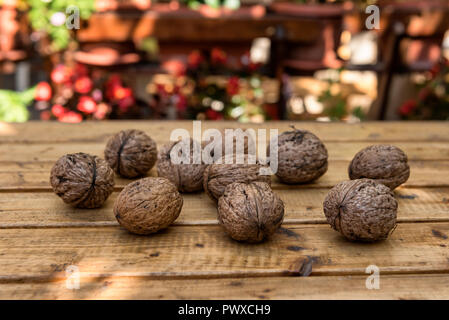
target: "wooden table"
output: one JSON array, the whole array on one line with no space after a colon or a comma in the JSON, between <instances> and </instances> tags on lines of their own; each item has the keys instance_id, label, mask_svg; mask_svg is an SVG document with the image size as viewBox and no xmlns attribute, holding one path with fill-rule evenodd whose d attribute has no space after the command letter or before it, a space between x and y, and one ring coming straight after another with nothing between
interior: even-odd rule
<instances>
[{"instance_id":1,"label":"wooden table","mask_svg":"<svg viewBox=\"0 0 449 320\"><path fill-rule=\"evenodd\" d=\"M449 298L449 122L424 123L420 122L344 124L296 123L296 127L311 130L324 140L329 152L329 171L311 185L286 186L273 179L273 187L285 203L286 212L283 227L270 241L258 245L242 244L231 240L217 224L215 205L205 194L184 194L183 210L175 225L160 233L150 236L135 236L118 227L111 208L119 190L131 181L117 178L116 191L100 210L74 209L66 205L52 192L48 181L50 169L56 159L66 153L82 151L102 156L105 142L110 135L122 129L133 128L144 130L160 144L167 142L172 128L192 129L192 122L89 122L78 125L31 122L24 124L0 124L0 298L69 299L135 298L174 299L191 298L254 299L387 298L402 299L425 298ZM347 164L358 150L373 143L392 143L403 149L410 156L411 178L395 191L399 204L398 227L387 241L372 244L347 242L326 223L322 209L322 202L330 187L347 178ZM380 290L368 290L365 285L367 275L365 270L370 264L380 267ZM66 268L72 265L78 267L81 274L79 290L67 290ZM282 133L292 123L272 122L252 128L278 128ZM205 122L202 127L235 127L236 123ZM307 277L301 276L311 263L312 273Z\"/></svg>"}]
</instances>

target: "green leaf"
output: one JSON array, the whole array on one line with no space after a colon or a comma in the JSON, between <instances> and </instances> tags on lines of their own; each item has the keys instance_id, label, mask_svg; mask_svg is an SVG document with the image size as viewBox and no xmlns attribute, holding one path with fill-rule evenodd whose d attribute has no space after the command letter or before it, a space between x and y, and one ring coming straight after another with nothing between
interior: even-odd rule
<instances>
[{"instance_id":1,"label":"green leaf","mask_svg":"<svg viewBox=\"0 0 449 320\"><path fill-rule=\"evenodd\" d=\"M238 9L240 6L240 0L224 0L224 7L234 10Z\"/></svg>"}]
</instances>

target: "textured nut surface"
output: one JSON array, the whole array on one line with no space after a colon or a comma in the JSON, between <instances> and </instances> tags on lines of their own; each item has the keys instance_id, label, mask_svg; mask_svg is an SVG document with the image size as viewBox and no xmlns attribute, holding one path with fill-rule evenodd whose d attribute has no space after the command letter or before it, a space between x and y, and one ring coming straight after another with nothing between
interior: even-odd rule
<instances>
[{"instance_id":1,"label":"textured nut surface","mask_svg":"<svg viewBox=\"0 0 449 320\"><path fill-rule=\"evenodd\" d=\"M274 234L281 225L284 217L284 205L281 199L275 194L267 183L261 182L253 182L248 184L244 183L233 183L227 186L224 193L220 198L218 202L218 218L228 234L234 239L239 241L260 242Z\"/></svg>"},{"instance_id":2,"label":"textured nut surface","mask_svg":"<svg viewBox=\"0 0 449 320\"><path fill-rule=\"evenodd\" d=\"M164 146L159 150L158 155L157 170L158 176L165 177L175 184L179 191L184 192L190 192L201 191L203 188L203 176L206 165L202 164L193 164L194 156L194 148L201 150L201 145L192 139L185 139L178 142L173 142ZM186 150L182 145L186 145L189 144L190 152L190 164L174 164L170 156L170 153L176 145L181 150Z\"/></svg>"},{"instance_id":3,"label":"textured nut surface","mask_svg":"<svg viewBox=\"0 0 449 320\"><path fill-rule=\"evenodd\" d=\"M127 185L121 192L116 200L114 207L114 213L116 218L121 225L129 231L138 234L151 234L167 227L175 221L178 217L182 208L183 200L176 188L174 184L167 179L160 177L148 177L133 182Z\"/></svg>"},{"instance_id":4,"label":"textured nut surface","mask_svg":"<svg viewBox=\"0 0 449 320\"><path fill-rule=\"evenodd\" d=\"M157 145L151 138L142 131L138 130L125 130L119 132L108 140L104 153L105 159L116 173L127 178L134 178L146 174L154 165L157 159Z\"/></svg>"},{"instance_id":5,"label":"textured nut surface","mask_svg":"<svg viewBox=\"0 0 449 320\"><path fill-rule=\"evenodd\" d=\"M408 180L410 173L407 156L401 149L391 145L372 145L358 152L350 163L348 170L349 178L352 179L356 179L365 178L372 179L387 186L393 190L400 185Z\"/></svg>"},{"instance_id":6,"label":"textured nut surface","mask_svg":"<svg viewBox=\"0 0 449 320\"><path fill-rule=\"evenodd\" d=\"M235 162L236 158L234 155L234 163L230 164L225 164L225 156L220 159L215 163L208 166L204 172L204 177L203 181L204 189L206 192L212 199L217 201L221 195L223 195L226 186L234 182L250 183L251 182L258 181L265 182L271 185L271 175L260 175L259 171L263 166L256 161L250 161L255 158L244 154L242 164ZM220 161L222 163L216 163Z\"/></svg>"},{"instance_id":7,"label":"textured nut surface","mask_svg":"<svg viewBox=\"0 0 449 320\"><path fill-rule=\"evenodd\" d=\"M291 184L298 183L304 183L312 181L320 177L327 171L328 163L328 155L327 150L319 138L309 131L296 129L282 133L278 137L278 168L276 175L282 182ZM268 146L268 153L271 147Z\"/></svg>"},{"instance_id":8,"label":"textured nut surface","mask_svg":"<svg viewBox=\"0 0 449 320\"><path fill-rule=\"evenodd\" d=\"M397 210L398 204L391 191L388 187L373 180L367 179L360 179L356 180L345 181L338 184L328 193L323 204L324 212L327 219L332 228L338 231L347 238L351 240L372 241L386 239L396 224Z\"/></svg>"},{"instance_id":9,"label":"textured nut surface","mask_svg":"<svg viewBox=\"0 0 449 320\"><path fill-rule=\"evenodd\" d=\"M50 182L55 193L67 203L80 208L96 208L102 205L113 191L114 183L114 173L107 163L102 159L98 157L83 153L78 153L74 154L68 154L62 157L56 162L51 171Z\"/></svg>"}]
</instances>

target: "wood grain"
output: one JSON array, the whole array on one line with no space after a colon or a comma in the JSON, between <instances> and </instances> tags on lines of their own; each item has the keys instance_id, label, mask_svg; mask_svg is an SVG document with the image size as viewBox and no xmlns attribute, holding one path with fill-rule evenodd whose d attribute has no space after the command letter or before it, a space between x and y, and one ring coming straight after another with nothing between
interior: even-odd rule
<instances>
[{"instance_id":1,"label":"wood grain","mask_svg":"<svg viewBox=\"0 0 449 320\"><path fill-rule=\"evenodd\" d=\"M173 227L152 236L135 236L118 227L27 229L0 229L0 281L46 281L66 278L65 270L68 265L75 265L89 277L134 276L160 278L199 278L275 276L300 275L303 264L308 262L312 264L312 275L347 275L364 274L367 265L376 264L384 274L405 273L449 273L449 223L401 223L388 240L375 243L350 243L326 225L289 225L287 229L281 229L270 241L257 245L239 243L230 239L219 226L183 226Z\"/></svg>"},{"instance_id":2,"label":"wood grain","mask_svg":"<svg viewBox=\"0 0 449 320\"><path fill-rule=\"evenodd\" d=\"M203 131L210 128L239 128L268 129L277 129L281 132L291 130L290 125L294 125L297 129L306 129L313 132L324 141L339 141L343 142L354 141L386 142L390 141L399 142L449 142L449 125L445 122L366 122L358 124L335 123L299 122L289 121L283 122L275 121L262 124L245 124L234 122L220 122L202 121L202 127ZM67 124L55 122L48 122L44 123L31 121L24 124L14 124L0 123L0 143L66 143L105 142L109 136L123 129L139 129L145 131L157 141L165 141L173 129L180 128L192 131L192 121L120 121L98 122L90 121L79 124Z\"/></svg>"},{"instance_id":3,"label":"wood grain","mask_svg":"<svg viewBox=\"0 0 449 320\"><path fill-rule=\"evenodd\" d=\"M89 227L118 225L114 216L112 208L118 192L113 193L102 208L91 210L73 208L65 203L53 193L30 193L0 193L0 228L72 227L79 226ZM449 222L449 188L400 188L394 191L399 204L398 215L398 222ZM285 215L284 224L305 223L314 223L321 224L326 222L322 209L322 203L329 189L309 189L305 188L296 190L284 189L275 191L285 203ZM175 225L217 225L215 203L204 193L195 193L193 194L183 194L184 204L180 217L175 221Z\"/></svg>"},{"instance_id":4,"label":"wood grain","mask_svg":"<svg viewBox=\"0 0 449 320\"><path fill-rule=\"evenodd\" d=\"M24 124L0 124L0 298L63 299L145 298L164 299L190 298L253 299L315 299L328 298L351 299L383 299L449 298L449 125L445 122L400 122L348 124L334 123L274 122L257 125L228 122L202 122L203 131L208 128L245 128L290 130L289 125L310 130L322 138L328 147L330 160L328 173L313 183L296 186L285 185L273 178L273 188L285 202L286 212L283 228L269 241L258 245L243 244L231 240L217 224L215 204L203 193L185 194L183 212L173 227L152 236L134 236L118 226L112 213L112 205L119 191L132 180L116 178L116 190L102 209L81 211L66 205L49 189L49 172L56 159L65 153L82 151L102 156L104 145L108 137L122 129L133 128L144 130L160 144L168 141L170 132L177 128L192 129L192 122L127 121L123 122L86 122L75 126L53 122L31 122ZM347 167L351 158L360 149L374 143L391 143L403 148L410 158L411 178L394 192L399 202L398 227L387 241L370 244L348 242L326 224L322 210L322 202L330 187L347 178ZM65 288L66 268L69 264L79 266L82 276L81 289L72 291ZM373 263L381 270L381 290L367 290L365 268ZM301 275L302 266L312 264L312 274L308 277L287 277Z\"/></svg>"},{"instance_id":5,"label":"wood grain","mask_svg":"<svg viewBox=\"0 0 449 320\"><path fill-rule=\"evenodd\" d=\"M29 162L25 164L11 163L0 163L1 168L0 173L0 191L22 191L26 190L37 191L51 191L51 187L49 183L49 178L51 167L54 163L35 163ZM411 173L409 180L402 186L409 187L449 187L449 160L445 161L426 161L410 161ZM309 184L297 185L288 185L281 183L274 175L272 179L272 185L273 189L293 189L333 187L335 184L348 179L347 170L350 161L330 161L327 173L317 180ZM120 190L132 180L116 177L115 182L115 189ZM157 175L155 167L147 174L152 177Z\"/></svg>"},{"instance_id":6,"label":"wood grain","mask_svg":"<svg viewBox=\"0 0 449 320\"><path fill-rule=\"evenodd\" d=\"M0 162L28 164L33 163L43 163L47 165L54 163L60 157L66 154L71 153L83 152L99 156L104 158L105 143L72 143L62 144L46 143L32 144L28 145L24 144L6 143L0 144ZM426 143L420 142L390 142L404 151L410 160L430 160L434 161L441 160L449 160L449 142L430 142ZM331 142L325 143L327 148L330 161L350 161L358 151L373 144L372 142ZM157 141L159 148L170 141L167 135L165 141Z\"/></svg>"},{"instance_id":7,"label":"wood grain","mask_svg":"<svg viewBox=\"0 0 449 320\"><path fill-rule=\"evenodd\" d=\"M40 283L11 283L1 284L0 299L7 299L13 296L18 299L207 299L288 299L425 299L449 299L449 275L443 274L380 275L380 290L368 290L365 285L367 276L331 276L286 278L284 277L213 279L177 280L161 280L133 277L112 277L92 278L84 277L81 272L80 290L68 290L65 281L60 281Z\"/></svg>"}]
</instances>

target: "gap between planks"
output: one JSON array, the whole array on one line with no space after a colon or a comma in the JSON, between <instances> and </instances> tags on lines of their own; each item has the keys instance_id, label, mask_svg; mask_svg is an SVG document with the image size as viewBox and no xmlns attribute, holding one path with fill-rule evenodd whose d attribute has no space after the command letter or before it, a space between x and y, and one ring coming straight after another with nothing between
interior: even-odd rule
<instances>
[{"instance_id":1,"label":"gap between planks","mask_svg":"<svg viewBox=\"0 0 449 320\"><path fill-rule=\"evenodd\" d=\"M28 168L24 169L16 168L15 169L2 166L4 171L0 171L0 181L2 181L0 188L1 191L17 192L28 189L36 191L37 190L51 191L49 180L51 166L48 162L48 167L42 168ZM449 175L449 160L443 161L434 161L430 160L420 161L410 161L411 174L409 180L402 186L407 187L449 187L449 181L447 178ZM329 162L329 169L324 175L315 181L309 184L297 185L288 185L281 183L274 175L272 178L272 185L273 189L293 189L316 188L331 187L340 182L348 179L347 170L350 161L341 161L338 160ZM132 180L116 177L115 190L120 190L126 185L132 182ZM157 176L156 167L150 171L148 176Z\"/></svg>"},{"instance_id":2,"label":"gap between planks","mask_svg":"<svg viewBox=\"0 0 449 320\"><path fill-rule=\"evenodd\" d=\"M54 280L65 278L65 268L69 265L77 265L83 274L98 277L118 275L171 278L184 278L293 276L301 275L304 265L312 265L312 275L344 275L365 274L366 266L374 264L380 268L381 273L390 274L433 273L449 273L449 256L448 247L449 223L405 223L399 225L388 240L374 243L349 242L328 226L293 225L280 230L267 242L256 245L241 243L232 240L219 227L173 227L148 237L131 235L124 230L113 230L109 228L64 230L60 229L36 230L0 230L0 263L3 267L0 273L0 277L3 281Z\"/></svg>"},{"instance_id":3,"label":"gap between planks","mask_svg":"<svg viewBox=\"0 0 449 320\"><path fill-rule=\"evenodd\" d=\"M290 125L294 125L299 129L304 129L312 131L324 141L371 141L375 142L386 141L396 141L449 142L449 127L446 121L420 122L365 122L356 124L338 123L326 123L291 121L274 121L261 124L246 124L231 122L201 121L203 131L210 128L232 128L277 129L281 132L291 130ZM24 124L12 124L0 123L0 139L4 142L22 143L45 142L59 143L74 142L103 142L111 135L121 130L128 129L139 129L145 131L157 141L163 141L171 130L179 128L187 129L190 133L192 129L192 121L123 121L89 122L74 125L50 122L43 123L37 121Z\"/></svg>"},{"instance_id":4,"label":"gap between planks","mask_svg":"<svg viewBox=\"0 0 449 320\"><path fill-rule=\"evenodd\" d=\"M65 281L29 283L11 283L1 285L0 299L167 299L292 299L449 299L449 275L438 274L434 275L412 274L408 275L381 275L380 290L367 290L366 285L366 276L334 276L291 278L287 281L284 277L211 279L179 280L158 280L143 278L120 277L96 278L92 279L82 278L79 290L68 290Z\"/></svg>"},{"instance_id":5,"label":"gap between planks","mask_svg":"<svg viewBox=\"0 0 449 320\"><path fill-rule=\"evenodd\" d=\"M118 195L115 191L101 208L91 210L74 208L66 204L53 193L24 193L0 194L0 228L32 228L85 227L118 226L113 213L113 205ZM406 189L401 187L395 190L395 196L399 203L398 222L442 222L449 221L449 188L420 188ZM321 224L326 223L322 208L322 203L329 189L322 188L320 189L306 189L296 190L288 189L275 191L285 203L285 211L284 224ZM180 215L174 225L216 225L216 205L204 192L194 194L183 194L184 205Z\"/></svg>"}]
</instances>

